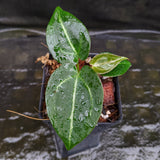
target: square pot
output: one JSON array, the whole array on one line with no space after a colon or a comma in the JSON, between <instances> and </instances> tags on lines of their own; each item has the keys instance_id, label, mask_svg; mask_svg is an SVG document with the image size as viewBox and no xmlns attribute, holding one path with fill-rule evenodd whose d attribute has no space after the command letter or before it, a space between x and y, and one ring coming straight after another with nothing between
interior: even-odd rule
<instances>
[{"instance_id":1,"label":"square pot","mask_svg":"<svg viewBox=\"0 0 160 160\"><path fill-rule=\"evenodd\" d=\"M115 106L117 107L118 111L118 115L119 115L117 120L113 122L98 122L97 126L94 128L90 135L85 138L82 142L78 144L72 149L68 151L66 149L63 142L59 137L55 131L54 131L55 135L56 147L61 157L64 158L69 156L94 147L98 146L101 133L105 130L106 130L110 127L120 123L122 119L122 111L121 102L120 91L119 86L118 77L114 77L113 80L114 85L115 89L114 95L115 97ZM44 66L43 70L43 74L41 90L39 106L39 117L43 119L44 117L43 107L45 103L45 84L50 76L49 71L48 73L49 68L48 66ZM44 121L50 128L54 130L50 121L48 120L49 121ZM97 54L93 53L90 53L89 56L91 57L93 57ZM51 55L50 58L52 58Z\"/></svg>"}]
</instances>

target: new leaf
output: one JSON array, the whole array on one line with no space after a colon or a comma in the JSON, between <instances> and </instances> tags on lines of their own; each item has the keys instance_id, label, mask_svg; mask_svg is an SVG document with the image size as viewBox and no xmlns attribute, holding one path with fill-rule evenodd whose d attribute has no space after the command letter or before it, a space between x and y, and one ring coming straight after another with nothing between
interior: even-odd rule
<instances>
[{"instance_id":1,"label":"new leaf","mask_svg":"<svg viewBox=\"0 0 160 160\"><path fill-rule=\"evenodd\" d=\"M92 68L96 73L103 74L107 73L113 70L118 64L124 60L129 59L125 57L121 57L107 52L108 53L104 53L96 55L89 63L90 63L91 66L92 64Z\"/></svg>"}]
</instances>

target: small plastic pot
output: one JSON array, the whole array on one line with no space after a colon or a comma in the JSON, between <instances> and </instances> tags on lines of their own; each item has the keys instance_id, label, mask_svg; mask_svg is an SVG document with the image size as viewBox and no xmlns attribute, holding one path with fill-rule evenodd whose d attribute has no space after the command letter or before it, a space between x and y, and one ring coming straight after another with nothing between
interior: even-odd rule
<instances>
[{"instance_id":1,"label":"small plastic pot","mask_svg":"<svg viewBox=\"0 0 160 160\"><path fill-rule=\"evenodd\" d=\"M114 91L116 107L118 108L119 115L118 119L114 122L99 122L97 125L88 137L85 138L82 142L77 145L72 149L69 151L67 151L62 140L59 137L55 131L54 131L55 135L56 147L61 157L61 158L65 158L71 155L73 155L88 149L98 146L101 133L105 130L109 129L108 128L120 123L122 119L122 111L121 102L120 91L119 86L118 77L114 77L113 80L115 88L115 93ZM43 69L43 74L41 90L39 106L39 116L40 118L44 118L43 105L44 107L45 99L45 84L50 75L48 72L48 68L46 65ZM49 121L44 121L48 126L54 130L50 121L48 120ZM92 53L88 56L94 57L96 54L94 53Z\"/></svg>"}]
</instances>

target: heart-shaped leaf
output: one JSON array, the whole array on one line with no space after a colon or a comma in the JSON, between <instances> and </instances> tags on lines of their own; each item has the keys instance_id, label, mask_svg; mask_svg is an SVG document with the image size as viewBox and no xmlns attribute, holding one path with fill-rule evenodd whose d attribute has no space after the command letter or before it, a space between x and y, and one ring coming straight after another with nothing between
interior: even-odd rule
<instances>
[{"instance_id":1,"label":"heart-shaped leaf","mask_svg":"<svg viewBox=\"0 0 160 160\"><path fill-rule=\"evenodd\" d=\"M131 67L131 63L127 60L123 60L125 61L120 62L113 70L105 74L102 75L104 76L111 77L115 77L120 76L127 72L127 70Z\"/></svg>"},{"instance_id":2,"label":"heart-shaped leaf","mask_svg":"<svg viewBox=\"0 0 160 160\"><path fill-rule=\"evenodd\" d=\"M74 16L70 13L63 10L59 7L57 7L54 12L47 27L46 38L48 47L54 59L58 61L60 63L71 62L77 64L79 59L84 60L88 57L89 52L90 48L90 39L89 34L85 26Z\"/></svg>"},{"instance_id":3,"label":"heart-shaped leaf","mask_svg":"<svg viewBox=\"0 0 160 160\"><path fill-rule=\"evenodd\" d=\"M121 61L128 59L129 58L123 57L122 57L112 54L108 52L106 53L99 54L94 57L93 58L89 63L90 63L91 66L92 64L92 68L96 73L103 74L107 73L114 69Z\"/></svg>"},{"instance_id":4,"label":"heart-shaped leaf","mask_svg":"<svg viewBox=\"0 0 160 160\"><path fill-rule=\"evenodd\" d=\"M47 112L50 120L53 126L57 133L63 141L68 151L72 148L90 134L90 133L96 125L100 116L102 110L103 102L103 90L101 82L98 76L89 66L84 66L79 73L73 64L63 64L52 74L49 80L46 91L46 98Z\"/></svg>"}]
</instances>

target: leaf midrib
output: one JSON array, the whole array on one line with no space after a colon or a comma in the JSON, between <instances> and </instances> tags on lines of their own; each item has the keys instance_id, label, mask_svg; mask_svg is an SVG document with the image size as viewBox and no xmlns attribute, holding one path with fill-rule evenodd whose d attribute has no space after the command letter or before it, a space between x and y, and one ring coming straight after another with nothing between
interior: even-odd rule
<instances>
[{"instance_id":1,"label":"leaf midrib","mask_svg":"<svg viewBox=\"0 0 160 160\"><path fill-rule=\"evenodd\" d=\"M70 38L64 25L60 15L59 16L60 23L63 29L67 39L72 49L76 54L77 56L78 54L70 39Z\"/></svg>"},{"instance_id":2,"label":"leaf midrib","mask_svg":"<svg viewBox=\"0 0 160 160\"><path fill-rule=\"evenodd\" d=\"M70 118L71 124L70 122L69 136L69 148L71 144L71 137L73 129L73 118L75 106L76 92L77 88L78 76L77 74L74 86L73 95L72 108Z\"/></svg>"},{"instance_id":3,"label":"leaf midrib","mask_svg":"<svg viewBox=\"0 0 160 160\"><path fill-rule=\"evenodd\" d=\"M116 59L116 60L110 60L110 61L108 61L108 64L110 64L110 63L113 65L114 65L115 62L119 62L120 63L122 61L128 59L124 57L120 59ZM101 63L97 62L93 66L97 67L97 66L101 66L101 65L103 66L106 65L106 62L101 62ZM113 64L112 63L113 63Z\"/></svg>"}]
</instances>

